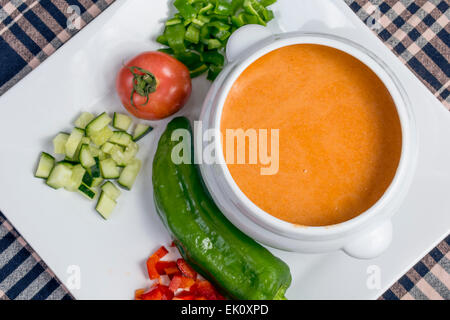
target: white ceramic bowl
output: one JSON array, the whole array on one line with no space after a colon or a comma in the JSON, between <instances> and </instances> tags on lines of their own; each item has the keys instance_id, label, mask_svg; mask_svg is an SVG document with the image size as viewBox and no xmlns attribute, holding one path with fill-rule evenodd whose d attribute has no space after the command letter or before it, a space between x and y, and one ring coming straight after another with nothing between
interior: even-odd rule
<instances>
[{"instance_id":1,"label":"white ceramic bowl","mask_svg":"<svg viewBox=\"0 0 450 320\"><path fill-rule=\"evenodd\" d=\"M284 250L311 253L327 252L341 249L350 255L359 258L372 258L382 253L390 244L392 237L391 217L398 209L408 189L415 169L417 145L414 115L409 105L408 98L396 77L380 59L366 49L346 39L331 35L311 33L288 33L273 35L266 29L257 25L248 25L239 29L230 37L227 47L228 64L213 84L205 100L200 118L203 132L209 129L219 130L223 106L228 93L238 76L255 60L275 49L289 45L306 43L323 45L335 48L345 52L360 60L378 75L389 91L396 105L402 128L402 154L396 174L391 184L382 197L369 209L353 219L334 225L322 227L303 227L278 219L259 208L245 196L233 179L225 163L220 138L214 141L217 160L216 164L198 164L206 185L216 203L226 216L241 230L263 244ZM196 144L203 143L203 149L209 142L196 139Z\"/></svg>"}]
</instances>

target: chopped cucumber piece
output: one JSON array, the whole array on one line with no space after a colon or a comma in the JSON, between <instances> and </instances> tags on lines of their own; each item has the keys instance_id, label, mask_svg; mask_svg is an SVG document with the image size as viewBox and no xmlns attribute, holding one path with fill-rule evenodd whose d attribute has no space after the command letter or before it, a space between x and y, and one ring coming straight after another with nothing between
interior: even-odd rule
<instances>
[{"instance_id":1,"label":"chopped cucumber piece","mask_svg":"<svg viewBox=\"0 0 450 320\"><path fill-rule=\"evenodd\" d=\"M138 141L153 130L153 127L146 125L142 124L138 124L134 130L133 139L134 141Z\"/></svg>"},{"instance_id":2,"label":"chopped cucumber piece","mask_svg":"<svg viewBox=\"0 0 450 320\"><path fill-rule=\"evenodd\" d=\"M108 142L107 142L102 146L101 151L107 154L111 154L117 151L121 151L123 152L125 151L125 147L122 146L114 143Z\"/></svg>"},{"instance_id":3,"label":"chopped cucumber piece","mask_svg":"<svg viewBox=\"0 0 450 320\"><path fill-rule=\"evenodd\" d=\"M46 182L49 186L55 189L58 189L65 186L69 184L72 174L72 169L66 165L64 164L58 163L53 169L50 173L50 174Z\"/></svg>"},{"instance_id":4,"label":"chopped cucumber piece","mask_svg":"<svg viewBox=\"0 0 450 320\"><path fill-rule=\"evenodd\" d=\"M113 120L113 127L120 130L127 131L132 123L132 121L131 117L128 116L123 114L118 113L114 113Z\"/></svg>"},{"instance_id":5,"label":"chopped cucumber piece","mask_svg":"<svg viewBox=\"0 0 450 320\"><path fill-rule=\"evenodd\" d=\"M79 164L75 165L72 169L72 173L70 181L64 186L66 190L71 191L77 191L79 187L82 183L82 180L86 172L86 170Z\"/></svg>"},{"instance_id":6,"label":"chopped cucumber piece","mask_svg":"<svg viewBox=\"0 0 450 320\"><path fill-rule=\"evenodd\" d=\"M135 142L131 141L129 145L125 148L125 150L119 146L113 149L110 153L112 159L120 166L125 166L131 162L134 158L138 151L138 146Z\"/></svg>"},{"instance_id":7,"label":"chopped cucumber piece","mask_svg":"<svg viewBox=\"0 0 450 320\"><path fill-rule=\"evenodd\" d=\"M94 157L98 157L100 153L100 149L98 147L91 145L89 146L89 150L92 156Z\"/></svg>"},{"instance_id":8,"label":"chopped cucumber piece","mask_svg":"<svg viewBox=\"0 0 450 320\"><path fill-rule=\"evenodd\" d=\"M85 168L89 168L95 165L96 163L93 156L91 154L89 147L89 146L90 145L84 144L81 146L79 158L81 165Z\"/></svg>"},{"instance_id":9,"label":"chopped cucumber piece","mask_svg":"<svg viewBox=\"0 0 450 320\"><path fill-rule=\"evenodd\" d=\"M111 158L115 161L117 165L123 167L127 165L129 163L130 159L127 159L125 156L124 151L119 149L116 149L111 152Z\"/></svg>"},{"instance_id":10,"label":"chopped cucumber piece","mask_svg":"<svg viewBox=\"0 0 450 320\"><path fill-rule=\"evenodd\" d=\"M95 165L91 167L91 175L93 178L97 178L101 176L100 171L99 163L100 161L98 157L94 157L95 163Z\"/></svg>"},{"instance_id":11,"label":"chopped cucumber piece","mask_svg":"<svg viewBox=\"0 0 450 320\"><path fill-rule=\"evenodd\" d=\"M113 135L113 131L108 127L104 127L104 128L97 132L91 135L90 137L93 143L98 146L101 146L110 139Z\"/></svg>"},{"instance_id":12,"label":"chopped cucumber piece","mask_svg":"<svg viewBox=\"0 0 450 320\"><path fill-rule=\"evenodd\" d=\"M108 181L104 183L101 188L102 190L102 192L106 193L107 196L113 200L118 200L116 199L120 196L121 192L112 182Z\"/></svg>"},{"instance_id":13,"label":"chopped cucumber piece","mask_svg":"<svg viewBox=\"0 0 450 320\"><path fill-rule=\"evenodd\" d=\"M102 192L96 206L96 210L105 220L109 218L116 205L116 201L112 199L104 192Z\"/></svg>"},{"instance_id":14,"label":"chopped cucumber piece","mask_svg":"<svg viewBox=\"0 0 450 320\"><path fill-rule=\"evenodd\" d=\"M91 141L92 140L88 137L83 137L81 141L81 144L85 144L90 145Z\"/></svg>"},{"instance_id":15,"label":"chopped cucumber piece","mask_svg":"<svg viewBox=\"0 0 450 320\"><path fill-rule=\"evenodd\" d=\"M82 113L79 117L75 122L75 126L79 128L85 129L86 127L95 117L94 115L88 112L82 112Z\"/></svg>"},{"instance_id":16,"label":"chopped cucumber piece","mask_svg":"<svg viewBox=\"0 0 450 320\"><path fill-rule=\"evenodd\" d=\"M57 154L65 154L65 146L69 138L69 134L65 133L60 133L53 139L54 153Z\"/></svg>"},{"instance_id":17,"label":"chopped cucumber piece","mask_svg":"<svg viewBox=\"0 0 450 320\"><path fill-rule=\"evenodd\" d=\"M66 156L64 160L65 160L72 163L73 164L78 164L79 162L79 155L82 144L81 141L77 148L73 157L71 158L67 156Z\"/></svg>"},{"instance_id":18,"label":"chopped cucumber piece","mask_svg":"<svg viewBox=\"0 0 450 320\"><path fill-rule=\"evenodd\" d=\"M90 173L86 170L86 171L83 177L82 182L84 184L89 187L91 187L93 183L93 179Z\"/></svg>"},{"instance_id":19,"label":"chopped cucumber piece","mask_svg":"<svg viewBox=\"0 0 450 320\"><path fill-rule=\"evenodd\" d=\"M134 142L131 142L126 148L124 154L126 158L131 160L132 159L134 158L139 150L139 146Z\"/></svg>"},{"instance_id":20,"label":"chopped cucumber piece","mask_svg":"<svg viewBox=\"0 0 450 320\"><path fill-rule=\"evenodd\" d=\"M67 160L63 160L57 163L65 166L71 169L72 169L75 164L76 166L76 163L72 161Z\"/></svg>"},{"instance_id":21,"label":"chopped cucumber piece","mask_svg":"<svg viewBox=\"0 0 450 320\"><path fill-rule=\"evenodd\" d=\"M114 131L112 136L110 137L109 142L110 142L123 146L128 146L131 141L132 143L132 136L126 132L122 131Z\"/></svg>"},{"instance_id":22,"label":"chopped cucumber piece","mask_svg":"<svg viewBox=\"0 0 450 320\"><path fill-rule=\"evenodd\" d=\"M105 180L101 177L96 177L98 178L93 178L92 185L92 187L97 187Z\"/></svg>"},{"instance_id":23,"label":"chopped cucumber piece","mask_svg":"<svg viewBox=\"0 0 450 320\"><path fill-rule=\"evenodd\" d=\"M104 112L90 122L86 127L86 133L88 137L90 137L94 134L100 131L108 125L112 120L106 112Z\"/></svg>"},{"instance_id":24,"label":"chopped cucumber piece","mask_svg":"<svg viewBox=\"0 0 450 320\"><path fill-rule=\"evenodd\" d=\"M136 150L136 153L139 149L139 146L136 142L132 141L127 147L128 148Z\"/></svg>"},{"instance_id":25,"label":"chopped cucumber piece","mask_svg":"<svg viewBox=\"0 0 450 320\"><path fill-rule=\"evenodd\" d=\"M131 190L132 187L140 170L141 166L141 162L139 159L135 159L125 167L121 173L118 182L121 186L129 190Z\"/></svg>"},{"instance_id":26,"label":"chopped cucumber piece","mask_svg":"<svg viewBox=\"0 0 450 320\"><path fill-rule=\"evenodd\" d=\"M120 174L120 172L119 168L113 159L109 158L108 159L102 160L100 162L100 169L102 177L106 179L115 179L119 178Z\"/></svg>"},{"instance_id":27,"label":"chopped cucumber piece","mask_svg":"<svg viewBox=\"0 0 450 320\"><path fill-rule=\"evenodd\" d=\"M55 158L50 155L44 152L42 152L40 158L38 166L35 173L35 177L46 179L48 178L53 168L55 163Z\"/></svg>"},{"instance_id":28,"label":"chopped cucumber piece","mask_svg":"<svg viewBox=\"0 0 450 320\"><path fill-rule=\"evenodd\" d=\"M107 154L100 150L99 154L98 158L99 156L99 160L103 160L109 157L108 154Z\"/></svg>"},{"instance_id":29,"label":"chopped cucumber piece","mask_svg":"<svg viewBox=\"0 0 450 320\"><path fill-rule=\"evenodd\" d=\"M114 144L109 142L106 142L106 143L102 145L101 150L102 151L105 153L110 154L111 152L117 145Z\"/></svg>"},{"instance_id":30,"label":"chopped cucumber piece","mask_svg":"<svg viewBox=\"0 0 450 320\"><path fill-rule=\"evenodd\" d=\"M82 139L84 135L84 130L75 127L69 137L65 146L65 153L68 158L73 159L76 153Z\"/></svg>"},{"instance_id":31,"label":"chopped cucumber piece","mask_svg":"<svg viewBox=\"0 0 450 320\"><path fill-rule=\"evenodd\" d=\"M81 184L78 189L79 192L86 197L91 200L95 198L96 194L96 192L87 186L83 184Z\"/></svg>"}]
</instances>

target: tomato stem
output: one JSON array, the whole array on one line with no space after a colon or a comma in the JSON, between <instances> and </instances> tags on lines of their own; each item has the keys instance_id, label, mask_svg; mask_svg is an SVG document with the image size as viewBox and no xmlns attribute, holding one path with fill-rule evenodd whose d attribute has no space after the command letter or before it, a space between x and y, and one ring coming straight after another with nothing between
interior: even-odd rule
<instances>
[{"instance_id":1,"label":"tomato stem","mask_svg":"<svg viewBox=\"0 0 450 320\"><path fill-rule=\"evenodd\" d=\"M146 101L141 105L145 105L149 100L149 95L156 91L157 85L157 80L155 76L149 71L139 67L135 66L127 67L133 75L133 89L131 93L130 100L132 106L137 107L134 101L134 92L141 96L146 97Z\"/></svg>"}]
</instances>

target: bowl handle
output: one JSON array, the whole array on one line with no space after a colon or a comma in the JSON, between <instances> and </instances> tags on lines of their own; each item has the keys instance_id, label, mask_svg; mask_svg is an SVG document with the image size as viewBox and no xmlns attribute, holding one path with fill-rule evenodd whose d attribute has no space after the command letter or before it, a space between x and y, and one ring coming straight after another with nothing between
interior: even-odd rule
<instances>
[{"instance_id":1,"label":"bowl handle","mask_svg":"<svg viewBox=\"0 0 450 320\"><path fill-rule=\"evenodd\" d=\"M249 24L239 28L229 37L226 48L226 52L227 60L231 62L237 58L241 54L256 43L273 35L267 28L260 25L254 24Z\"/></svg>"},{"instance_id":2,"label":"bowl handle","mask_svg":"<svg viewBox=\"0 0 450 320\"><path fill-rule=\"evenodd\" d=\"M344 252L353 257L361 259L371 259L376 257L382 253L387 249L391 242L392 238L392 231L393 229L391 220L386 220L374 228L368 230L364 230L362 234L356 237L348 244L343 248Z\"/></svg>"}]
</instances>

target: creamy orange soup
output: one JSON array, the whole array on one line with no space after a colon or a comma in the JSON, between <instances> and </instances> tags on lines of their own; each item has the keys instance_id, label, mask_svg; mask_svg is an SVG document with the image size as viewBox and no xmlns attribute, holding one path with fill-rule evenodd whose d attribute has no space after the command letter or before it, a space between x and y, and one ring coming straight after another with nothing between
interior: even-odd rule
<instances>
[{"instance_id":1,"label":"creamy orange soup","mask_svg":"<svg viewBox=\"0 0 450 320\"><path fill-rule=\"evenodd\" d=\"M302 44L280 48L265 55L250 65L237 79L227 97L221 121L221 132L225 135L227 129L279 129L279 171L272 175L261 175L262 164L228 164L231 175L241 190L254 204L275 217L295 224L307 226L326 226L346 221L357 216L372 206L384 193L393 179L400 159L402 142L400 121L392 98L380 79L365 65L348 54L332 48L318 45ZM226 149L226 139L224 139L224 153Z\"/></svg>"}]
</instances>

